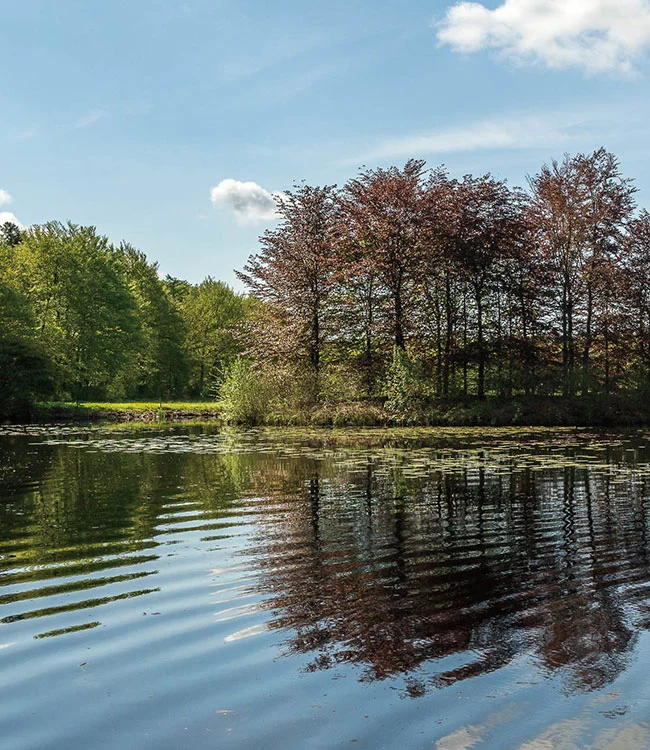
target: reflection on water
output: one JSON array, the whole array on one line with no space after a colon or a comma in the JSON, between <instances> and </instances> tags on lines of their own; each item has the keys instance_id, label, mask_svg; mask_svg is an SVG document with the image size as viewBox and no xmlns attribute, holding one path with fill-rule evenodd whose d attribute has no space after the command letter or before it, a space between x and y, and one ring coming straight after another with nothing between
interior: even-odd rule
<instances>
[{"instance_id":1,"label":"reflection on water","mask_svg":"<svg viewBox=\"0 0 650 750\"><path fill-rule=\"evenodd\" d=\"M0 733L15 747L80 747L92 737L92 747L207 747L224 740L231 746L334 746L354 740L371 747L472 747L604 746L626 740L625 748L648 746L648 683L642 667L650 642L650 567L649 548L650 444L644 434L604 435L565 431L455 430L333 433L294 431L213 432L199 427L156 432L19 428L0 433L0 665ZM93 698L96 707L80 720L75 701ZM29 722L31 713L44 717L37 727Z\"/></svg>"},{"instance_id":2,"label":"reflection on water","mask_svg":"<svg viewBox=\"0 0 650 750\"><path fill-rule=\"evenodd\" d=\"M394 481L377 482L370 462L364 475L322 480L318 465L303 485L282 528L263 531L258 537L264 550L262 584L274 593L268 603L274 610L273 626L295 629L289 648L312 656L309 668L330 667L343 659L365 666L364 679L380 679L417 668L422 662L464 652L472 656L460 666L435 673L429 684L449 683L497 669L524 652L532 652L547 669L566 669L567 688L585 690L605 686L623 670L638 629L647 625L648 568L646 483L621 483L572 467L535 475L532 471L516 475L479 468L446 475L439 473L402 485Z\"/></svg>"}]
</instances>

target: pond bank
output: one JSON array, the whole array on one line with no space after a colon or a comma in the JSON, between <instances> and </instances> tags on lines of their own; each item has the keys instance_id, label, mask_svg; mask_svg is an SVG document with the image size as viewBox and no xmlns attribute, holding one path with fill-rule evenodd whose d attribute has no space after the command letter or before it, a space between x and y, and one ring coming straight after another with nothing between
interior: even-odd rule
<instances>
[{"instance_id":1,"label":"pond bank","mask_svg":"<svg viewBox=\"0 0 650 750\"><path fill-rule=\"evenodd\" d=\"M618 397L590 397L569 399L561 397L528 397L504 398L490 397L483 400L473 399L419 404L399 413L391 412L379 401L319 405L309 409L276 412L248 420L236 420L239 424L281 426L355 427L428 426L532 426L629 427L650 425L650 403L644 399L625 399ZM223 412L217 402L125 402L121 403L91 402L79 403L50 402L36 405L26 414L18 415L14 421L39 423L56 422L184 423L194 421L232 423Z\"/></svg>"},{"instance_id":2,"label":"pond bank","mask_svg":"<svg viewBox=\"0 0 650 750\"><path fill-rule=\"evenodd\" d=\"M87 422L146 423L202 421L221 421L221 414L215 402L169 402L160 404L156 402L133 402L117 403L99 402L78 404L61 402L50 402L36 405L32 411L31 422Z\"/></svg>"}]
</instances>

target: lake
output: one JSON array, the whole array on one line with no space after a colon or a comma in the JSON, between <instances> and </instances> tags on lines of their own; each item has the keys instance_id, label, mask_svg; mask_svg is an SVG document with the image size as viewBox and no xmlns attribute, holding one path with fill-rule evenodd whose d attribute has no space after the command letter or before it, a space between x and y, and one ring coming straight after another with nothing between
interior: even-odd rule
<instances>
[{"instance_id":1,"label":"lake","mask_svg":"<svg viewBox=\"0 0 650 750\"><path fill-rule=\"evenodd\" d=\"M0 428L0 748L10 750L273 748L557 748L648 748L650 741L650 437L645 431L626 433L547 429L224 430L199 425L167 428L75 427Z\"/></svg>"}]
</instances>

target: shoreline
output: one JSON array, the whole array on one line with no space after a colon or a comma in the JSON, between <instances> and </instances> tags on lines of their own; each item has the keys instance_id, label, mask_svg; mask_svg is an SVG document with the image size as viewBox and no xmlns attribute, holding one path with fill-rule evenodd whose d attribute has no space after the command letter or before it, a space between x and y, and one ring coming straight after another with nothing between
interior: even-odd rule
<instances>
[{"instance_id":1,"label":"shoreline","mask_svg":"<svg viewBox=\"0 0 650 750\"><path fill-rule=\"evenodd\" d=\"M223 425L238 424L253 426L298 427L520 427L650 427L650 403L634 399L592 397L568 399L561 397L518 397L509 399L490 397L484 400L473 399L423 404L398 414L390 412L379 402L324 404L308 409L270 413L259 419L246 422L235 422L228 420L217 402L126 402L122 403L100 402L73 403L55 402L37 404L14 415L8 422L38 424L80 422L91 423L138 423L151 424L205 422Z\"/></svg>"},{"instance_id":2,"label":"shoreline","mask_svg":"<svg viewBox=\"0 0 650 750\"><path fill-rule=\"evenodd\" d=\"M101 422L120 423L179 423L202 420L222 423L221 414L216 404L180 404L173 402L167 404L139 403L105 403L78 404L66 403L37 404L33 409L31 422L36 424L58 422L80 422L97 423Z\"/></svg>"}]
</instances>

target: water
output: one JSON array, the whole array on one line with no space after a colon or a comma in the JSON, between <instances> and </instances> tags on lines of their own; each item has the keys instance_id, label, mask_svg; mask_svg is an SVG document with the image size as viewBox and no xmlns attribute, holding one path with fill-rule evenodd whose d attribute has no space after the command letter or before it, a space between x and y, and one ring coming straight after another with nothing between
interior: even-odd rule
<instances>
[{"instance_id":1,"label":"water","mask_svg":"<svg viewBox=\"0 0 650 750\"><path fill-rule=\"evenodd\" d=\"M563 430L229 431L182 427L161 431L87 428L6 428L0 432L0 749L253 748L536 748L650 748L650 438L642 432L622 435Z\"/></svg>"}]
</instances>

